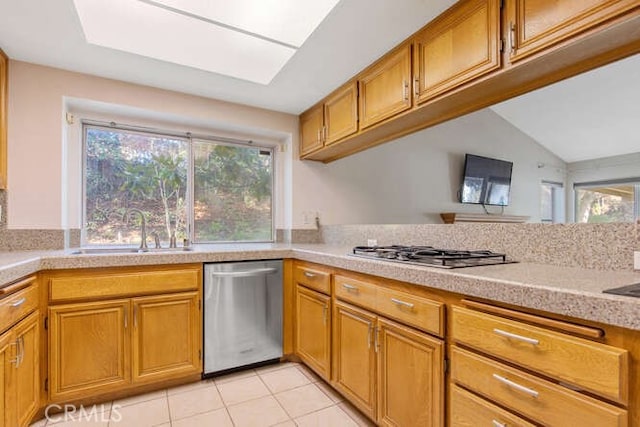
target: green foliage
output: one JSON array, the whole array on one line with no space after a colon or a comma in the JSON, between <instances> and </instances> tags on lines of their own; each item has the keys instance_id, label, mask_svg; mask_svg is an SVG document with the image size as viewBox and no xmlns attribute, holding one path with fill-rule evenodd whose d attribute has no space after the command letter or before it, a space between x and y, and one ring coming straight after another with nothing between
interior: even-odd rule
<instances>
[{"instance_id":1,"label":"green foliage","mask_svg":"<svg viewBox=\"0 0 640 427\"><path fill-rule=\"evenodd\" d=\"M149 233L157 232L166 241L174 230L179 239L186 237L187 167L188 145L186 141L123 131L115 129L88 128L86 138L86 227L89 243L131 243L140 237L136 224L122 224L122 214L129 208L135 207L145 212ZM194 151L194 199L195 235L197 241L271 240L272 226L271 197L272 193L272 156L256 148L196 141L191 144Z\"/></svg>"}]
</instances>

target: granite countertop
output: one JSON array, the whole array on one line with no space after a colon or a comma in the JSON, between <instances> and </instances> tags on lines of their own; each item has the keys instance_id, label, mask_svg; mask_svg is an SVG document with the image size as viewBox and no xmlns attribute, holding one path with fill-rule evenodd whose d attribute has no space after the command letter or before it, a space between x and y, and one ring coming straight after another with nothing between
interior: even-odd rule
<instances>
[{"instance_id":1,"label":"granite countertop","mask_svg":"<svg viewBox=\"0 0 640 427\"><path fill-rule=\"evenodd\" d=\"M640 282L640 272L622 271L605 271L527 263L506 264L458 269L439 269L349 256L351 247L316 244L221 244L217 245L195 245L193 251L133 254L101 254L81 255L71 254L72 250L0 253L0 284L5 284L41 270L58 269L210 262L280 258L294 258L443 290L549 312L633 329L640 330L640 298L602 294L603 290Z\"/></svg>"}]
</instances>

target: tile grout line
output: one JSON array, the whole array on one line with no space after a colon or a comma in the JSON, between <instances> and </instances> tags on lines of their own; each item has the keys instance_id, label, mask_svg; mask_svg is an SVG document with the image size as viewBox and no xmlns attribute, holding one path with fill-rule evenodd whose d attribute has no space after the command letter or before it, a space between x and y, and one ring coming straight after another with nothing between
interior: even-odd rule
<instances>
[{"instance_id":1,"label":"tile grout line","mask_svg":"<svg viewBox=\"0 0 640 427\"><path fill-rule=\"evenodd\" d=\"M292 417L290 415L286 409L283 406L269 387L260 375L258 373L258 377L263 384L270 393L270 396L275 400L277 404L283 411L287 416L289 419L284 421L293 421ZM272 371L274 372L278 371L276 370L277 371ZM277 369L280 370L282 369Z\"/></svg>"}]
</instances>

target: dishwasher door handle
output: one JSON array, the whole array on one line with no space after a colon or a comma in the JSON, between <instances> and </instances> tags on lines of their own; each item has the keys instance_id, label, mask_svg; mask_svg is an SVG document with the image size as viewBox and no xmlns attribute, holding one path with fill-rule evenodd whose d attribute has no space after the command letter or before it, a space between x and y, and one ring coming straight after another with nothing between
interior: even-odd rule
<instances>
[{"instance_id":1,"label":"dishwasher door handle","mask_svg":"<svg viewBox=\"0 0 640 427\"><path fill-rule=\"evenodd\" d=\"M277 272L277 268L260 268L256 269L243 271L232 271L228 272L224 271L211 271L210 273L211 277L251 277L272 274Z\"/></svg>"}]
</instances>

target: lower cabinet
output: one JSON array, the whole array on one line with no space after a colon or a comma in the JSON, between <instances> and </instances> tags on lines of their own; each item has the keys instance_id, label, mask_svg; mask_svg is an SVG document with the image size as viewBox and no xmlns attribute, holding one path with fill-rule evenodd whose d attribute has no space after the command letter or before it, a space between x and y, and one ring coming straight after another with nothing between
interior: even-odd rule
<instances>
[{"instance_id":1,"label":"lower cabinet","mask_svg":"<svg viewBox=\"0 0 640 427\"><path fill-rule=\"evenodd\" d=\"M79 399L112 391L119 391L133 385L164 380L201 372L199 312L197 292L175 294L94 302L85 302L52 306L49 308L50 378L50 399L55 402Z\"/></svg>"},{"instance_id":2,"label":"lower cabinet","mask_svg":"<svg viewBox=\"0 0 640 427\"><path fill-rule=\"evenodd\" d=\"M296 316L294 340L295 354L319 375L329 381L331 363L330 356L331 352L330 297L318 292L297 284L296 289Z\"/></svg>"},{"instance_id":3,"label":"lower cabinet","mask_svg":"<svg viewBox=\"0 0 640 427\"><path fill-rule=\"evenodd\" d=\"M200 333L198 309L198 294L195 293L146 297L133 299L133 382L145 382L161 380L170 376L195 374L201 371L200 356Z\"/></svg>"},{"instance_id":4,"label":"lower cabinet","mask_svg":"<svg viewBox=\"0 0 640 427\"><path fill-rule=\"evenodd\" d=\"M373 342L376 325L376 316L369 312L337 301L334 306L333 325L333 373L332 384L356 406L371 419L376 419L377 402L376 389L376 376L377 342Z\"/></svg>"},{"instance_id":5,"label":"lower cabinet","mask_svg":"<svg viewBox=\"0 0 640 427\"><path fill-rule=\"evenodd\" d=\"M444 375L443 371L444 345L442 341L426 334L342 302L336 300L334 308L333 331L333 375L332 384L363 412L382 426L444 426Z\"/></svg>"},{"instance_id":6,"label":"lower cabinet","mask_svg":"<svg viewBox=\"0 0 640 427\"><path fill-rule=\"evenodd\" d=\"M39 313L37 310L0 337L0 427L27 426L39 408L39 322Z\"/></svg>"},{"instance_id":7,"label":"lower cabinet","mask_svg":"<svg viewBox=\"0 0 640 427\"><path fill-rule=\"evenodd\" d=\"M50 357L49 382L50 396L53 401L78 398L104 391L115 391L130 383L130 343L129 300L124 299L101 302L68 304L49 307L49 345Z\"/></svg>"}]
</instances>

